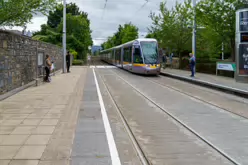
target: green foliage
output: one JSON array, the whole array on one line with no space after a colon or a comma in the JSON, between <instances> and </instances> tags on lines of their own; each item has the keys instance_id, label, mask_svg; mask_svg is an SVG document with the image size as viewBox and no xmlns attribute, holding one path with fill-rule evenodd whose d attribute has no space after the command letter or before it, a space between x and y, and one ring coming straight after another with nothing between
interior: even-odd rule
<instances>
[{"instance_id":1,"label":"green foliage","mask_svg":"<svg viewBox=\"0 0 248 165\"><path fill-rule=\"evenodd\" d=\"M225 54L231 54L233 61L235 56L235 14L236 10L245 4L245 0L202 0L197 3L196 10L197 34L197 51L196 55L198 60L201 59L205 59L209 61L220 57L221 51L222 42L224 43L225 49ZM159 42L159 46L163 48L168 52L172 52L179 56L181 61L183 56L188 54L191 50L192 43L191 38L192 35L193 9L191 5L192 4L191 0L186 0L181 4L177 3L172 9L168 9L165 2L161 2L159 10L159 14L151 13L150 17L152 20L152 26L148 28L149 34L145 37L150 38L156 38Z\"/></svg>"},{"instance_id":2,"label":"green foliage","mask_svg":"<svg viewBox=\"0 0 248 165\"><path fill-rule=\"evenodd\" d=\"M64 5L60 4L56 6L55 10L49 12L48 21L47 20L47 25L53 28L55 28L61 23L63 16L63 6ZM70 4L66 4L66 12L67 14L71 14L73 16L77 16L81 15L85 18L89 17L88 16L87 13L80 11L79 7L74 3L68 3ZM88 22L89 24L89 20L87 20Z\"/></svg>"},{"instance_id":3,"label":"green foliage","mask_svg":"<svg viewBox=\"0 0 248 165\"><path fill-rule=\"evenodd\" d=\"M111 37L107 38L109 39L101 45L103 49L107 49L112 47L120 45L127 42L135 39L138 38L138 28L130 23L126 24L124 24L124 26L119 25L118 31Z\"/></svg>"},{"instance_id":4,"label":"green foliage","mask_svg":"<svg viewBox=\"0 0 248 165\"><path fill-rule=\"evenodd\" d=\"M74 49L70 49L70 53L73 55L74 59L78 59L78 54Z\"/></svg>"},{"instance_id":5,"label":"green foliage","mask_svg":"<svg viewBox=\"0 0 248 165\"><path fill-rule=\"evenodd\" d=\"M235 13L237 9L244 5L245 1L243 0L227 0L223 1L209 0L203 0L198 3L196 10L198 24L205 27L208 31L208 36L203 34L203 38L213 44L213 49L217 52L216 48L219 48L220 51L220 46L223 41L224 42L231 54L232 60L235 61Z\"/></svg>"},{"instance_id":6,"label":"green foliage","mask_svg":"<svg viewBox=\"0 0 248 165\"><path fill-rule=\"evenodd\" d=\"M191 27L192 13L191 3L189 0L181 4L177 2L175 7L170 10L166 7L166 2L162 2L161 1L160 6L159 10L161 12L157 15L154 13L150 13L150 17L152 20L153 25L148 29L150 33L147 37L152 37L156 38L159 42L160 47L164 48L167 52L171 52L176 53L179 57L181 62L182 58L182 53L185 51L190 51L191 32L190 25Z\"/></svg>"},{"instance_id":7,"label":"green foliage","mask_svg":"<svg viewBox=\"0 0 248 165\"><path fill-rule=\"evenodd\" d=\"M66 39L67 45L67 49L72 51L70 52L74 54L74 59L80 58L78 59L85 59L88 50L88 46L92 45L93 42L92 42L90 26L90 22L87 17L87 14L78 10L80 9L73 3L69 3L71 4L67 4L66 27L67 33ZM47 25L41 25L41 31L34 33L33 39L36 39L42 41L47 42L61 46L62 46L63 18L62 20L63 14L63 7L62 5L58 5L55 9L55 10L49 13Z\"/></svg>"},{"instance_id":8,"label":"green foliage","mask_svg":"<svg viewBox=\"0 0 248 165\"><path fill-rule=\"evenodd\" d=\"M0 3L0 25L3 26L23 26L30 22L30 21L33 17L33 15L37 13L41 13L45 15L52 9L53 9L56 3L56 0L1 0Z\"/></svg>"},{"instance_id":9,"label":"green foliage","mask_svg":"<svg viewBox=\"0 0 248 165\"><path fill-rule=\"evenodd\" d=\"M72 65L83 65L84 63L84 61L82 60L78 60L74 59L72 63Z\"/></svg>"}]
</instances>

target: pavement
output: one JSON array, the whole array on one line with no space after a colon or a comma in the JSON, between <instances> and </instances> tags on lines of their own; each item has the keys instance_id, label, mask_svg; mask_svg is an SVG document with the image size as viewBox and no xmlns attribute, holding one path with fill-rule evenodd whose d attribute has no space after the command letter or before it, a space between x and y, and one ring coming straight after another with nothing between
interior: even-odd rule
<instances>
[{"instance_id":1,"label":"pavement","mask_svg":"<svg viewBox=\"0 0 248 165\"><path fill-rule=\"evenodd\" d=\"M70 74L58 74L52 78L52 82L43 84L37 87L31 87L16 94L0 102L0 165L67 165L69 164L72 147L79 109L81 99L83 95L83 87L87 69L77 68L72 68Z\"/></svg>"},{"instance_id":2,"label":"pavement","mask_svg":"<svg viewBox=\"0 0 248 165\"><path fill-rule=\"evenodd\" d=\"M248 87L247 83L242 83L236 82L234 78L225 77L201 73L196 73L194 78L192 78L188 75L192 74L188 71L181 70L175 69L167 68L165 69L161 69L161 74L167 76L190 82L197 84L206 86L210 87L224 91L228 92L232 92L239 95L243 96L248 97Z\"/></svg>"}]
</instances>

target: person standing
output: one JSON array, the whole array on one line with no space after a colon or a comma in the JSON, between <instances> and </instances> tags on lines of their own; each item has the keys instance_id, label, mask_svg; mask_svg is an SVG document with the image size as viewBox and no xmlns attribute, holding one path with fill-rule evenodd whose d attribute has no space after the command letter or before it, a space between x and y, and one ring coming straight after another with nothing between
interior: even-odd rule
<instances>
[{"instance_id":1,"label":"person standing","mask_svg":"<svg viewBox=\"0 0 248 165\"><path fill-rule=\"evenodd\" d=\"M195 67L196 61L195 56L191 53L189 54L190 58L189 60L191 72L191 77L194 77L195 71Z\"/></svg>"},{"instance_id":2,"label":"person standing","mask_svg":"<svg viewBox=\"0 0 248 165\"><path fill-rule=\"evenodd\" d=\"M49 82L52 80L49 80L51 67L52 65L50 58L50 56L48 55L46 55L45 67L46 75L44 80L45 82Z\"/></svg>"},{"instance_id":3,"label":"person standing","mask_svg":"<svg viewBox=\"0 0 248 165\"><path fill-rule=\"evenodd\" d=\"M71 56L69 51L68 50L66 57L67 73L68 72L69 74L70 70L70 66Z\"/></svg>"},{"instance_id":4,"label":"person standing","mask_svg":"<svg viewBox=\"0 0 248 165\"><path fill-rule=\"evenodd\" d=\"M169 53L170 65L171 69L172 68L173 62L173 56L174 54L172 52L170 55Z\"/></svg>"},{"instance_id":5,"label":"person standing","mask_svg":"<svg viewBox=\"0 0 248 165\"><path fill-rule=\"evenodd\" d=\"M165 53L162 57L163 65L163 69L165 69L166 68L167 60L166 54Z\"/></svg>"}]
</instances>

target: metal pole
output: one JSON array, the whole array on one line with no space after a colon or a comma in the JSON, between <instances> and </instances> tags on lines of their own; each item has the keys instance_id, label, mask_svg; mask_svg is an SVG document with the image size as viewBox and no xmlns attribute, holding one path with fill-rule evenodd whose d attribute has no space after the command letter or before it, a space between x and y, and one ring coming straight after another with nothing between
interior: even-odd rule
<instances>
[{"instance_id":1,"label":"metal pole","mask_svg":"<svg viewBox=\"0 0 248 165\"><path fill-rule=\"evenodd\" d=\"M66 54L66 0L63 0L63 73L67 72L66 71L66 58L65 60Z\"/></svg>"},{"instance_id":2,"label":"metal pole","mask_svg":"<svg viewBox=\"0 0 248 165\"><path fill-rule=\"evenodd\" d=\"M193 32L192 39L192 52L195 57L196 57L196 25L197 27L196 22L196 0L193 0L193 15L194 13L193 20L193 30L192 34Z\"/></svg>"},{"instance_id":3,"label":"metal pole","mask_svg":"<svg viewBox=\"0 0 248 165\"><path fill-rule=\"evenodd\" d=\"M224 60L224 42L222 42L222 60Z\"/></svg>"}]
</instances>

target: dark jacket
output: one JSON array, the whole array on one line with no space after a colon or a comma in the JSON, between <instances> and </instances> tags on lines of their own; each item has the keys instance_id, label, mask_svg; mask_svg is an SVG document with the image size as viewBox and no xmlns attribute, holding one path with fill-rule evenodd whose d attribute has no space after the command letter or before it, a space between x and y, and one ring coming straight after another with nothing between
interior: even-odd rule
<instances>
[{"instance_id":1,"label":"dark jacket","mask_svg":"<svg viewBox=\"0 0 248 165\"><path fill-rule=\"evenodd\" d=\"M66 57L66 62L70 64L70 62L71 58L70 60L70 55L67 54Z\"/></svg>"}]
</instances>

